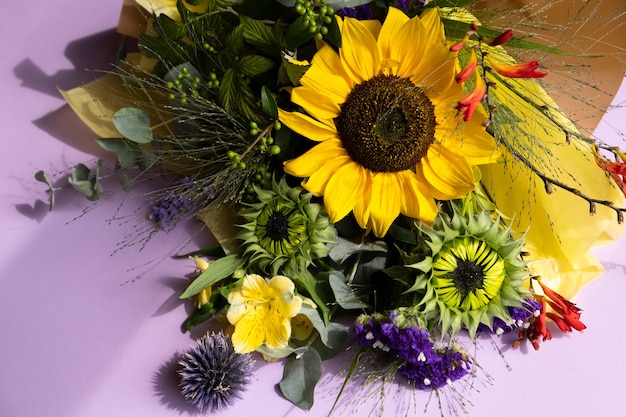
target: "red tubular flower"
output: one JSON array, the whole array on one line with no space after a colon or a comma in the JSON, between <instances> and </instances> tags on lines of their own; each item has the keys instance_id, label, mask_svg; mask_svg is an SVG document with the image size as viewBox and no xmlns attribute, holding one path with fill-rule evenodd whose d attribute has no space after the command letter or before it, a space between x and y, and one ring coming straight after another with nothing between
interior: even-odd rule
<instances>
[{"instance_id":1,"label":"red tubular flower","mask_svg":"<svg viewBox=\"0 0 626 417\"><path fill-rule=\"evenodd\" d=\"M468 63L459 73L455 78L456 83L461 83L467 81L471 75L475 72L477 65L477 60L476 53L472 47L470 54L470 59Z\"/></svg>"},{"instance_id":2,"label":"red tubular flower","mask_svg":"<svg viewBox=\"0 0 626 417\"><path fill-rule=\"evenodd\" d=\"M537 61L530 61L523 63L511 65L506 65L498 63L488 58L487 59L490 65L498 74L511 78L541 78L547 75L547 73L538 70L543 69Z\"/></svg>"},{"instance_id":3,"label":"red tubular flower","mask_svg":"<svg viewBox=\"0 0 626 417\"><path fill-rule=\"evenodd\" d=\"M542 341L551 340L552 336L546 324L546 302L544 297L536 296L537 300L541 303L541 308L538 316L533 319L527 329L520 334L520 338L527 339L531 342L535 350L539 350L539 339L542 338Z\"/></svg>"},{"instance_id":4,"label":"red tubular flower","mask_svg":"<svg viewBox=\"0 0 626 417\"><path fill-rule=\"evenodd\" d=\"M457 105L457 110L464 113L463 120L465 121L469 121L475 109L480 102L483 98L485 94L486 90L486 86L481 76L476 73L476 84L474 90L468 94L459 101Z\"/></svg>"},{"instance_id":5,"label":"red tubular flower","mask_svg":"<svg viewBox=\"0 0 626 417\"><path fill-rule=\"evenodd\" d=\"M554 311L554 313L547 313L547 317L552 319L562 331L567 332L571 331L572 328L578 331L584 330L587 327L580 321L581 311L576 305L563 297L546 286L539 280L537 280L547 297L549 298L548 303Z\"/></svg>"},{"instance_id":6,"label":"red tubular flower","mask_svg":"<svg viewBox=\"0 0 626 417\"><path fill-rule=\"evenodd\" d=\"M615 162L609 161L602 156L597 150L594 145L593 151L596 163L600 168L609 173L617 185L626 197L626 162Z\"/></svg>"},{"instance_id":7,"label":"red tubular flower","mask_svg":"<svg viewBox=\"0 0 626 417\"><path fill-rule=\"evenodd\" d=\"M499 35L495 38L490 40L486 39L485 40L488 46L496 46L504 44L512 38L513 32L511 29L509 29Z\"/></svg>"},{"instance_id":8,"label":"red tubular flower","mask_svg":"<svg viewBox=\"0 0 626 417\"><path fill-rule=\"evenodd\" d=\"M457 52L467 45L467 44L469 41L469 34L468 32L462 40L454 44L448 49L452 52Z\"/></svg>"}]
</instances>

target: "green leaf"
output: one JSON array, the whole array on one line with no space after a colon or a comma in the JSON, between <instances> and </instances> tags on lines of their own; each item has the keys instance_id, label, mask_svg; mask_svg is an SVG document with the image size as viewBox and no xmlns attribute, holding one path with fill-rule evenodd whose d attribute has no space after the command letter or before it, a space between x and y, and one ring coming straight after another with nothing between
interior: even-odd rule
<instances>
[{"instance_id":1,"label":"green leaf","mask_svg":"<svg viewBox=\"0 0 626 417\"><path fill-rule=\"evenodd\" d=\"M219 89L219 96L220 102L224 109L228 111L232 111L235 106L236 94L236 86L235 82L236 74L234 68L228 68L225 72L220 82Z\"/></svg>"},{"instance_id":2,"label":"green leaf","mask_svg":"<svg viewBox=\"0 0 626 417\"><path fill-rule=\"evenodd\" d=\"M178 40L182 38L187 34L186 27L182 24L172 19L165 14L161 14L153 18L154 26L155 30L160 37Z\"/></svg>"},{"instance_id":3,"label":"green leaf","mask_svg":"<svg viewBox=\"0 0 626 417\"><path fill-rule=\"evenodd\" d=\"M289 27L285 34L286 41L287 45L287 49L291 50L295 50L303 44L313 39L314 33L311 32L308 25L305 25L303 21L303 16L299 16Z\"/></svg>"},{"instance_id":4,"label":"green leaf","mask_svg":"<svg viewBox=\"0 0 626 417\"><path fill-rule=\"evenodd\" d=\"M132 107L124 107L113 114L112 122L116 129L125 137L133 142L145 144L151 142L153 138L153 134L150 128L150 117L146 112L138 108Z\"/></svg>"},{"instance_id":5,"label":"green leaf","mask_svg":"<svg viewBox=\"0 0 626 417\"><path fill-rule=\"evenodd\" d=\"M282 379L278 386L285 398L300 408L306 410L310 410L314 402L314 389L322 374L322 362L318 353L313 349L308 349L302 353L291 358L285 365Z\"/></svg>"},{"instance_id":6,"label":"green leaf","mask_svg":"<svg viewBox=\"0 0 626 417\"><path fill-rule=\"evenodd\" d=\"M242 51L244 47L244 38L243 34L244 28L244 24L239 24L241 25L236 26L227 37L225 41L226 46L232 50L235 55L239 55Z\"/></svg>"},{"instance_id":7,"label":"green leaf","mask_svg":"<svg viewBox=\"0 0 626 417\"><path fill-rule=\"evenodd\" d=\"M337 349L342 347L345 340L345 338L341 338L338 333L340 327L345 329L342 325L335 323L329 323L327 326L322 319L318 310L307 305L303 305L299 313L305 315L310 320L314 327L318 331L321 340L324 345L331 349Z\"/></svg>"},{"instance_id":8,"label":"green leaf","mask_svg":"<svg viewBox=\"0 0 626 417\"><path fill-rule=\"evenodd\" d=\"M129 142L121 138L107 138L103 139L97 139L96 141L101 147L107 151L116 153L118 162L121 167L127 169L132 167L135 163L137 159L137 154L138 148L136 144L132 142Z\"/></svg>"},{"instance_id":9,"label":"green leaf","mask_svg":"<svg viewBox=\"0 0 626 417\"><path fill-rule=\"evenodd\" d=\"M295 268L291 270L285 271L285 274L290 277L296 284L304 289L316 304L322 314L325 323L329 323L330 317L330 311L323 299L323 290L320 284L308 270L301 271Z\"/></svg>"},{"instance_id":10,"label":"green leaf","mask_svg":"<svg viewBox=\"0 0 626 417\"><path fill-rule=\"evenodd\" d=\"M263 86L261 92L261 108L264 114L266 114L269 118L274 119L278 119L278 109L276 101L271 91L267 86Z\"/></svg>"},{"instance_id":11,"label":"green leaf","mask_svg":"<svg viewBox=\"0 0 626 417\"><path fill-rule=\"evenodd\" d=\"M273 30L265 24L257 20L252 19L246 16L241 16L241 21L243 24L243 34L245 41L259 49L263 53L273 56L280 56L281 50L281 45L279 39L277 39Z\"/></svg>"},{"instance_id":12,"label":"green leaf","mask_svg":"<svg viewBox=\"0 0 626 417\"><path fill-rule=\"evenodd\" d=\"M354 292L347 284L343 274L336 272L331 272L329 276L329 283L337 302L342 308L347 310L356 309L366 309L369 307L366 303L362 302Z\"/></svg>"},{"instance_id":13,"label":"green leaf","mask_svg":"<svg viewBox=\"0 0 626 417\"><path fill-rule=\"evenodd\" d=\"M288 77L290 81L294 86L299 86L301 78L311 66L310 64L302 65L294 63L286 59L283 59L283 66L285 69Z\"/></svg>"},{"instance_id":14,"label":"green leaf","mask_svg":"<svg viewBox=\"0 0 626 417\"><path fill-rule=\"evenodd\" d=\"M342 44L341 33L338 24L337 19L333 18L330 24L326 26L328 28L328 32L326 36L330 43L336 47L340 49Z\"/></svg>"},{"instance_id":15,"label":"green leaf","mask_svg":"<svg viewBox=\"0 0 626 417\"><path fill-rule=\"evenodd\" d=\"M237 255L228 255L228 256L221 258L210 264L208 268L197 277L180 296L181 299L188 298L197 294L205 288L216 283L233 274L233 272L243 264L242 259Z\"/></svg>"},{"instance_id":16,"label":"green leaf","mask_svg":"<svg viewBox=\"0 0 626 417\"><path fill-rule=\"evenodd\" d=\"M55 202L55 190L51 181L47 175L43 170L41 170L35 173L34 178L38 181L44 183L48 186L48 190L50 194L49 201L49 211L53 210Z\"/></svg>"},{"instance_id":17,"label":"green leaf","mask_svg":"<svg viewBox=\"0 0 626 417\"><path fill-rule=\"evenodd\" d=\"M407 243L413 246L417 244L417 237L416 233L412 230L401 227L395 224L392 224L389 231L394 240L400 242Z\"/></svg>"},{"instance_id":18,"label":"green leaf","mask_svg":"<svg viewBox=\"0 0 626 417\"><path fill-rule=\"evenodd\" d=\"M190 330L196 326L210 319L215 315L216 311L212 303L203 304L199 309L195 309L184 322L183 326L186 330Z\"/></svg>"},{"instance_id":19,"label":"green leaf","mask_svg":"<svg viewBox=\"0 0 626 417\"><path fill-rule=\"evenodd\" d=\"M251 77L259 75L270 70L275 66L274 62L270 59L259 55L247 55L238 60L238 70L242 73Z\"/></svg>"},{"instance_id":20,"label":"green leaf","mask_svg":"<svg viewBox=\"0 0 626 417\"><path fill-rule=\"evenodd\" d=\"M325 345L321 340L322 339L316 337L310 347L314 348L318 353L323 361L333 358L344 349L346 339L348 335L348 331L346 327L338 323L331 322L327 329L328 339L328 343L331 347Z\"/></svg>"},{"instance_id":21,"label":"green leaf","mask_svg":"<svg viewBox=\"0 0 626 417\"><path fill-rule=\"evenodd\" d=\"M95 175L91 178L89 178L90 170L83 164L79 164L73 169L68 181L75 190L85 195L89 200L94 201L98 200L104 190L99 182L99 168L102 162L103 161L99 160Z\"/></svg>"}]
</instances>

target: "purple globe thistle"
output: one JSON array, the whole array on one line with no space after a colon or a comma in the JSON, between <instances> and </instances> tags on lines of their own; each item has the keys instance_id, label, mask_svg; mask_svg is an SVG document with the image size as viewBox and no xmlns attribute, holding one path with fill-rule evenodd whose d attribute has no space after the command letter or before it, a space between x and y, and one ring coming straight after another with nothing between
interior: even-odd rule
<instances>
[{"instance_id":1,"label":"purple globe thistle","mask_svg":"<svg viewBox=\"0 0 626 417\"><path fill-rule=\"evenodd\" d=\"M178 372L181 379L180 386L183 394L188 401L202 411L212 412L221 410L231 405L236 399L241 398L241 394L249 383L253 375L252 366L254 362L251 356L247 354L239 354L235 352L230 339L221 332L217 333L212 332L199 339L197 345L185 352L178 364L182 367Z\"/></svg>"}]
</instances>

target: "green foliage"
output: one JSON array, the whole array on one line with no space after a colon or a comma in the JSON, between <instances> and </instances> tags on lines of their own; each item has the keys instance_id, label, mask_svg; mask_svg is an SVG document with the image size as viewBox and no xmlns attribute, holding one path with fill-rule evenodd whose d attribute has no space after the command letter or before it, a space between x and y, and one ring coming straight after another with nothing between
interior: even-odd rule
<instances>
[{"instance_id":1,"label":"green foliage","mask_svg":"<svg viewBox=\"0 0 626 417\"><path fill-rule=\"evenodd\" d=\"M277 22L272 29L267 25L259 21L250 18L246 16L241 16L241 21L243 25L243 35L246 42L256 47L261 52L271 56L280 57L283 43L282 34L280 30L280 24Z\"/></svg>"},{"instance_id":2,"label":"green foliage","mask_svg":"<svg viewBox=\"0 0 626 417\"><path fill-rule=\"evenodd\" d=\"M97 139L96 141L104 150L111 152L116 153L118 163L122 168L127 169L131 168L135 165L137 158L138 147L135 143L119 138L106 138L104 139Z\"/></svg>"},{"instance_id":3,"label":"green foliage","mask_svg":"<svg viewBox=\"0 0 626 417\"><path fill-rule=\"evenodd\" d=\"M182 299L190 297L197 294L205 288L209 286L213 285L230 276L234 273L236 269L242 266L243 262L238 255L229 255L215 261L192 282L180 297Z\"/></svg>"},{"instance_id":4,"label":"green foliage","mask_svg":"<svg viewBox=\"0 0 626 417\"><path fill-rule=\"evenodd\" d=\"M119 110L113 115L112 122L115 127L122 136L136 143L145 144L151 142L153 138L153 134L150 125L150 116L144 111L135 107L126 107Z\"/></svg>"},{"instance_id":5,"label":"green foliage","mask_svg":"<svg viewBox=\"0 0 626 417\"><path fill-rule=\"evenodd\" d=\"M261 109L265 115L272 119L277 120L278 118L278 106L274 97L271 91L267 86L263 86L261 92Z\"/></svg>"},{"instance_id":6,"label":"green foliage","mask_svg":"<svg viewBox=\"0 0 626 417\"><path fill-rule=\"evenodd\" d=\"M34 178L38 181L44 183L48 186L49 196L49 211L53 210L55 203L55 190L51 181L47 175L44 171L40 170L35 174Z\"/></svg>"},{"instance_id":7,"label":"green foliage","mask_svg":"<svg viewBox=\"0 0 626 417\"><path fill-rule=\"evenodd\" d=\"M322 374L322 361L319 355L315 349L307 349L301 353L294 356L285 364L282 381L279 384L279 388L284 396L295 405L304 410L310 410L313 405L314 399L314 389Z\"/></svg>"},{"instance_id":8,"label":"green foliage","mask_svg":"<svg viewBox=\"0 0 626 417\"><path fill-rule=\"evenodd\" d=\"M290 61L286 59L283 59L283 66L285 69L288 77L290 81L294 86L299 86L301 78L311 66L310 64L304 65L297 64Z\"/></svg>"},{"instance_id":9,"label":"green foliage","mask_svg":"<svg viewBox=\"0 0 626 417\"><path fill-rule=\"evenodd\" d=\"M77 164L72 171L68 181L75 190L83 194L91 201L95 201L99 199L103 191L102 186L99 181L99 169L103 161L99 160L94 175L90 177L90 170L85 164Z\"/></svg>"}]
</instances>

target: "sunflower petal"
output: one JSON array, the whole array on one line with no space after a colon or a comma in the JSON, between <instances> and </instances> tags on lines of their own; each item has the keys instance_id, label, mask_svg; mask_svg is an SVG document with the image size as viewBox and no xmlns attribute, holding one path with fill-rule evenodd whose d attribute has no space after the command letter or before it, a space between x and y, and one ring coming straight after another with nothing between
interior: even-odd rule
<instances>
[{"instance_id":1,"label":"sunflower petal","mask_svg":"<svg viewBox=\"0 0 626 417\"><path fill-rule=\"evenodd\" d=\"M330 177L324 193L324 203L331 221L335 223L343 218L354 209L356 198L362 195L363 187L365 182L366 170L355 162L349 161L336 171L334 175Z\"/></svg>"},{"instance_id":2,"label":"sunflower petal","mask_svg":"<svg viewBox=\"0 0 626 417\"><path fill-rule=\"evenodd\" d=\"M340 103L333 101L331 97L308 87L302 86L292 90L291 97L292 102L303 107L310 115L319 120L331 120L337 117L340 112Z\"/></svg>"},{"instance_id":3,"label":"sunflower petal","mask_svg":"<svg viewBox=\"0 0 626 417\"><path fill-rule=\"evenodd\" d=\"M399 177L402 184L402 195L400 212L405 216L421 220L428 223L433 223L438 211L436 203L429 190L424 184L419 182L414 174L409 171L403 171Z\"/></svg>"},{"instance_id":4,"label":"sunflower petal","mask_svg":"<svg viewBox=\"0 0 626 417\"><path fill-rule=\"evenodd\" d=\"M474 175L471 167L463 156L455 154L445 147L432 145L429 149L426 157L422 159L421 168L421 172L426 183L429 187L433 196L438 199L445 200L459 198L465 195L470 191L474 189ZM420 170L418 166L417 174Z\"/></svg>"},{"instance_id":5,"label":"sunflower petal","mask_svg":"<svg viewBox=\"0 0 626 417\"><path fill-rule=\"evenodd\" d=\"M390 226L400 213L401 201L403 199L402 190L397 180L397 173L377 173L373 175L372 188L372 192L370 220L371 227L374 234L379 237L383 237L387 232Z\"/></svg>"},{"instance_id":6,"label":"sunflower petal","mask_svg":"<svg viewBox=\"0 0 626 417\"><path fill-rule=\"evenodd\" d=\"M377 42L380 53L381 59L388 59L392 56L392 52L399 41L397 35L400 29L405 23L409 21L409 17L397 8L389 7L387 15L380 31Z\"/></svg>"},{"instance_id":7,"label":"sunflower petal","mask_svg":"<svg viewBox=\"0 0 626 417\"><path fill-rule=\"evenodd\" d=\"M340 139L332 138L321 142L308 151L296 158L285 162L284 167L285 172L291 175L303 178L310 177L316 173L327 163L338 157L344 156L347 157L347 153L341 145Z\"/></svg>"},{"instance_id":8,"label":"sunflower petal","mask_svg":"<svg viewBox=\"0 0 626 417\"><path fill-rule=\"evenodd\" d=\"M302 113L296 112L289 112L279 109L279 120L295 132L314 141L325 141L329 139L337 137L337 132L335 128L329 126Z\"/></svg>"},{"instance_id":9,"label":"sunflower petal","mask_svg":"<svg viewBox=\"0 0 626 417\"><path fill-rule=\"evenodd\" d=\"M370 31L360 21L350 18L345 18L342 27L342 46L340 50L340 54L344 69L351 79L356 83L360 83L373 77L378 72L379 64L378 50L376 40Z\"/></svg>"}]
</instances>

